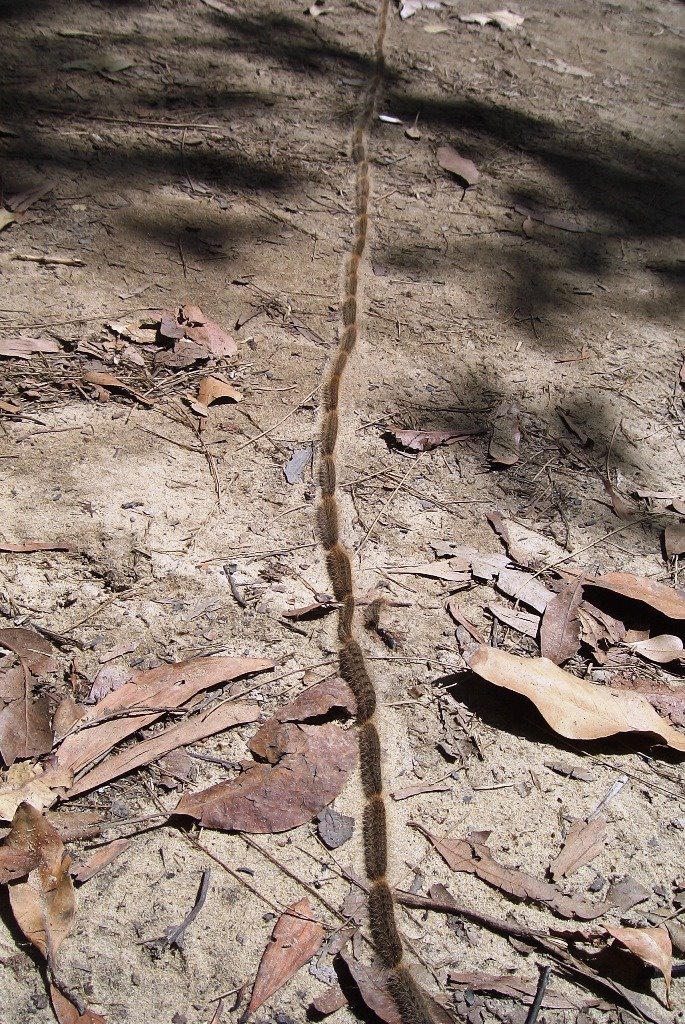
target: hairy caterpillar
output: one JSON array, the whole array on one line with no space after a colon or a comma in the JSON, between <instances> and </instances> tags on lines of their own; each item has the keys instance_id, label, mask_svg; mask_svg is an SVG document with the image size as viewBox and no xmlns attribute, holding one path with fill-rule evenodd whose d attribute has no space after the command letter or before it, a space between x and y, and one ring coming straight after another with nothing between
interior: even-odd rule
<instances>
[{"instance_id":1,"label":"hairy caterpillar","mask_svg":"<svg viewBox=\"0 0 685 1024\"><path fill-rule=\"evenodd\" d=\"M359 284L362 261L368 241L369 221L370 176L366 139L370 122L374 115L384 76L384 45L388 16L389 0L379 0L374 71L352 135L351 152L355 173L355 212L353 241L344 266L339 342L324 379L318 477L321 494L317 508L318 529L335 598L340 604L338 627L340 673L350 686L356 699L361 782L365 800L363 816L363 843L366 874L370 882L368 905L370 931L379 959L388 973L388 986L404 1024L433 1024L434 1019L425 997L404 962L402 942L396 920L393 893L387 881L388 843L385 799L383 789L380 739L375 720L377 697L361 646L354 636L354 617L355 603L350 556L339 538L339 511L336 496L337 477L335 455L339 423L339 401L349 357L355 348L359 335ZM378 619L378 606L369 612L371 621Z\"/></svg>"}]
</instances>

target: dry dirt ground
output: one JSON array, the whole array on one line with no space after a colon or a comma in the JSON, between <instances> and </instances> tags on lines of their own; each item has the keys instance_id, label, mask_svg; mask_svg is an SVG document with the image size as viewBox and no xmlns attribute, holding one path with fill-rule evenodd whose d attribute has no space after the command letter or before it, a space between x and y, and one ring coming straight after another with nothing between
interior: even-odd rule
<instances>
[{"instance_id":1,"label":"dry dirt ground","mask_svg":"<svg viewBox=\"0 0 685 1024\"><path fill-rule=\"evenodd\" d=\"M643 925L683 905L683 811L680 767L643 746L569 744L547 728L528 702L462 681L463 653L446 607L450 583L392 570L435 560L431 542L450 541L493 553L504 550L485 513L497 512L523 526L532 568L582 549L567 565L592 572L618 569L677 585L677 562L663 558L661 531L679 518L666 501L636 496L638 491L685 497L677 325L680 312L679 134L682 129L682 5L668 0L515 4L525 21L515 32L460 23L478 5L452 0L404 21L393 10L387 44L388 83L380 111L403 122L375 121L372 132L375 232L365 287L364 337L346 394L341 463L348 543L358 546L357 589L381 588L394 602L383 622L398 640L394 652L369 637L384 705L383 733L390 790L447 780L447 789L392 802L393 879L424 894L437 880L484 911L546 929L555 921L542 909L509 900L471 875L452 873L409 820L447 836L488 828L493 854L542 878L571 820L586 818L621 777L628 781L608 805L609 835L600 856L565 883L569 890L601 899L610 883L630 875L649 891L646 902L607 921ZM7 195L51 182L51 189L0 235L1 335L56 339L60 353L2 360L2 399L20 410L0 413L0 541L65 541L72 550L0 555L1 624L33 623L57 634L62 674L82 700L103 660L139 667L216 652L273 658L277 666L256 689L265 719L303 686L334 671L335 628L332 616L284 627L282 613L330 589L314 530L315 487L311 464L290 484L283 471L293 452L316 445L320 377L336 337L341 265L351 231L350 126L367 71L375 17L370 0L332 0L316 19L298 2L2 0L0 166ZM150 822L108 832L135 836L125 855L79 888L76 925L62 952L64 977L109 1023L208 1023L220 996L252 980L275 922L270 908L184 839L185 827ZM331 855L306 824L290 833L258 838L271 860L236 835L203 830L201 842L279 908L307 896L327 930L341 925L316 895L338 910L351 890L338 866L361 868L358 835ZM201 430L188 402L208 365L168 366L153 362L155 348L115 334L106 323L132 324L185 303L196 304L235 336L238 354L208 364L242 392L242 403L212 405ZM449 969L537 976L536 960L485 929L454 927L441 915L402 912L402 928L444 992ZM97 808L111 821L141 818L226 773L215 763L194 759L191 778L169 793L153 765L75 801L73 809ZM3 1024L53 1020L38 967L3 901L0 958ZM334 973L325 952L256 1012L255 1021L299 1021ZM492 621L493 588L482 583L458 594L459 606L483 634L508 650L536 655L538 644ZM496 409L516 401L520 409L520 460L509 469L494 469L487 450ZM417 457L390 447L382 434L391 426L482 432ZM203 868L212 865L209 895L180 952L145 946L192 907ZM232 763L244 760L255 725L239 727L193 748ZM435 158L446 143L477 163L481 179L466 192ZM152 404L83 382L91 370L113 372ZM484 1001L473 1019L523 1020L521 1003ZM598 667L581 658L567 667L601 683L637 660ZM619 520L602 481L607 468L631 509ZM550 760L589 770L589 782L553 773ZM334 803L353 816L360 800L355 782ZM222 566L232 562L245 609L235 601ZM576 1021L578 1010L543 1010L545 1021ZM18 256L80 259L83 266L22 260ZM683 981L674 982L674 1013L683 1020ZM664 984L655 977L648 1003L658 1012ZM580 1002L589 994L559 979L554 985ZM239 1019L230 996L222 1020ZM82 857L99 841L71 846Z\"/></svg>"}]
</instances>

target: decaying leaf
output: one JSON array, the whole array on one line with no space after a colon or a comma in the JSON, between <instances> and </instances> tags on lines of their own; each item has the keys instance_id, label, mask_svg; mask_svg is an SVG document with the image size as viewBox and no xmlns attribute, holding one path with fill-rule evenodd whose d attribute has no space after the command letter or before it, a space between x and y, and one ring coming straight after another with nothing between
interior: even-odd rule
<instances>
[{"instance_id":1,"label":"decaying leaf","mask_svg":"<svg viewBox=\"0 0 685 1024\"><path fill-rule=\"evenodd\" d=\"M0 551L12 553L31 553L41 551L66 551L71 550L71 545L62 543L54 542L26 541L27 542L13 544L11 543L0 543Z\"/></svg>"},{"instance_id":2,"label":"decaying leaf","mask_svg":"<svg viewBox=\"0 0 685 1024\"><path fill-rule=\"evenodd\" d=\"M330 849L337 849L350 839L354 831L355 821L353 817L342 814L332 808L327 807L318 814L317 821L317 831L324 844Z\"/></svg>"},{"instance_id":3,"label":"decaying leaf","mask_svg":"<svg viewBox=\"0 0 685 1024\"><path fill-rule=\"evenodd\" d=\"M672 946L671 939L665 926L633 928L629 927L607 926L606 931L645 963L657 968L663 976L666 984L667 1000L670 1009L670 995L672 964Z\"/></svg>"},{"instance_id":4,"label":"decaying leaf","mask_svg":"<svg viewBox=\"0 0 685 1024\"><path fill-rule=\"evenodd\" d=\"M462 613L457 603L456 598L452 597L447 600L447 607L450 614L455 621L464 628L477 643L482 644L483 640L478 630Z\"/></svg>"},{"instance_id":5,"label":"decaying leaf","mask_svg":"<svg viewBox=\"0 0 685 1024\"><path fill-rule=\"evenodd\" d=\"M478 972L456 972L450 971L448 976L449 984L466 986L472 991L490 992L521 1001L526 1004L531 1004L538 988L538 979L529 980L512 975L495 975ZM547 988L540 1007L550 1009L585 1009L598 1004L599 1000L576 1002L564 995Z\"/></svg>"},{"instance_id":6,"label":"decaying leaf","mask_svg":"<svg viewBox=\"0 0 685 1024\"><path fill-rule=\"evenodd\" d=\"M72 865L71 872L76 882L82 883L88 880L111 863L129 848L131 842L128 838L116 839L97 849L84 863Z\"/></svg>"},{"instance_id":7,"label":"decaying leaf","mask_svg":"<svg viewBox=\"0 0 685 1024\"><path fill-rule=\"evenodd\" d=\"M482 27L490 24L494 24L503 31L517 29L524 21L524 17L516 14L506 9L487 13L461 14L458 15L459 21L466 23L472 23L477 24Z\"/></svg>"},{"instance_id":8,"label":"decaying leaf","mask_svg":"<svg viewBox=\"0 0 685 1024\"><path fill-rule=\"evenodd\" d=\"M541 654L556 664L560 664L576 655L580 645L580 621L578 617L577 610L582 598L582 578L569 584L549 601L545 609L540 628L540 642Z\"/></svg>"},{"instance_id":9,"label":"decaying leaf","mask_svg":"<svg viewBox=\"0 0 685 1024\"><path fill-rule=\"evenodd\" d=\"M180 316L181 321L185 321L185 336L203 347L217 358L229 357L237 354L238 348L234 338L220 327L219 324L207 318L197 306L191 306L187 305L182 308Z\"/></svg>"},{"instance_id":10,"label":"decaying leaf","mask_svg":"<svg viewBox=\"0 0 685 1024\"><path fill-rule=\"evenodd\" d=\"M545 762L545 766L556 773L572 779L587 782L597 782L596 776L586 769L580 766L576 766L554 761L552 762Z\"/></svg>"},{"instance_id":11,"label":"decaying leaf","mask_svg":"<svg viewBox=\"0 0 685 1024\"><path fill-rule=\"evenodd\" d=\"M236 779L219 783L197 793L184 796L174 810L175 814L187 815L199 821L206 827L255 833L267 833L285 831L311 820L341 792L357 762L357 743L354 737L333 724L315 725L301 725L286 723L281 725L270 749L270 757L278 760L274 763L251 767Z\"/></svg>"},{"instance_id":12,"label":"decaying leaf","mask_svg":"<svg viewBox=\"0 0 685 1024\"><path fill-rule=\"evenodd\" d=\"M25 693L21 698L6 705L0 712L0 754L6 766L12 766L17 759L35 757L49 752L52 746L52 734L50 726L49 703L47 698L32 699L30 686L28 682ZM27 670L25 674L30 679L30 674Z\"/></svg>"},{"instance_id":13,"label":"decaying leaf","mask_svg":"<svg viewBox=\"0 0 685 1024\"><path fill-rule=\"evenodd\" d=\"M665 664L682 658L684 647L683 642L677 635L663 634L634 642L629 645L632 650L646 659L659 664Z\"/></svg>"},{"instance_id":14,"label":"decaying leaf","mask_svg":"<svg viewBox=\"0 0 685 1024\"><path fill-rule=\"evenodd\" d=\"M560 878L568 876L590 862L603 851L607 826L607 822L603 817L599 816L589 821L578 821L572 825L566 837L563 848L550 866L550 872L555 882Z\"/></svg>"},{"instance_id":15,"label":"decaying leaf","mask_svg":"<svg viewBox=\"0 0 685 1024\"><path fill-rule=\"evenodd\" d=\"M273 668L273 662L267 659L210 656L169 664L144 672L134 672L132 680L108 694L84 715L60 746L56 756L58 765L69 768L76 774L99 759L124 738L155 721L164 713L161 709L174 709L185 705L198 693L247 674L262 672Z\"/></svg>"},{"instance_id":16,"label":"decaying leaf","mask_svg":"<svg viewBox=\"0 0 685 1024\"><path fill-rule=\"evenodd\" d=\"M444 169L455 175L460 182L465 188L473 185L479 180L480 174L475 164L470 159L460 156L450 145L440 147L437 151L437 159L440 166Z\"/></svg>"},{"instance_id":17,"label":"decaying leaf","mask_svg":"<svg viewBox=\"0 0 685 1024\"><path fill-rule=\"evenodd\" d=\"M237 701L220 704L188 718L155 735L128 747L108 758L81 777L67 793L70 798L98 787L137 768L155 761L179 747L218 733L236 725L250 722L259 717L259 706L255 703Z\"/></svg>"},{"instance_id":18,"label":"decaying leaf","mask_svg":"<svg viewBox=\"0 0 685 1024\"><path fill-rule=\"evenodd\" d=\"M667 558L672 558L678 555L685 553L685 524L681 523L666 526L663 537L665 550Z\"/></svg>"},{"instance_id":19,"label":"decaying leaf","mask_svg":"<svg viewBox=\"0 0 685 1024\"><path fill-rule=\"evenodd\" d=\"M123 382L117 376L105 371L88 371L83 376L84 381L104 390L107 392L111 390L121 392L136 399L139 403L148 407L152 407L155 403L150 400Z\"/></svg>"},{"instance_id":20,"label":"decaying leaf","mask_svg":"<svg viewBox=\"0 0 685 1024\"><path fill-rule=\"evenodd\" d=\"M333 677L308 688L292 701L283 706L259 728L249 743L249 748L254 756L275 764L280 756L279 730L282 724L288 722L304 722L314 719L319 719L333 710L345 711L350 715L356 714L356 702L348 684L338 677Z\"/></svg>"},{"instance_id":21,"label":"decaying leaf","mask_svg":"<svg viewBox=\"0 0 685 1024\"><path fill-rule=\"evenodd\" d=\"M0 356L28 359L35 353L57 353L62 351L60 345L52 339L45 339L18 337L0 338Z\"/></svg>"},{"instance_id":22,"label":"decaying leaf","mask_svg":"<svg viewBox=\"0 0 685 1024\"><path fill-rule=\"evenodd\" d=\"M624 732L654 734L660 737L673 749L685 752L685 735L678 732L660 717L645 698L639 694L598 685L571 675L544 658L527 659L481 645L469 661L469 667L476 673L490 682L528 697L535 705L552 729L568 739L596 739Z\"/></svg>"},{"instance_id":23,"label":"decaying leaf","mask_svg":"<svg viewBox=\"0 0 685 1024\"><path fill-rule=\"evenodd\" d=\"M457 587L462 588L468 586L470 582L469 572L464 571L464 563L458 559L454 559L447 562L428 563L410 566L394 566L385 568L388 574L397 575L408 574L426 577L444 581L452 585L451 589Z\"/></svg>"},{"instance_id":24,"label":"decaying leaf","mask_svg":"<svg viewBox=\"0 0 685 1024\"><path fill-rule=\"evenodd\" d=\"M298 971L321 948L325 935L324 927L314 918L308 899L303 899L289 906L275 925L270 942L262 957L247 1012L252 1013L257 1009Z\"/></svg>"},{"instance_id":25,"label":"decaying leaf","mask_svg":"<svg viewBox=\"0 0 685 1024\"><path fill-rule=\"evenodd\" d=\"M36 676L55 671L57 667L57 663L54 657L54 648L47 639L35 631L25 627L8 627L0 629L0 646L16 654Z\"/></svg>"},{"instance_id":26,"label":"decaying leaf","mask_svg":"<svg viewBox=\"0 0 685 1024\"><path fill-rule=\"evenodd\" d=\"M0 820L11 821L19 805L25 802L30 804L36 809L41 811L53 806L69 787L73 780L73 772L59 767L49 766L44 769L41 765L33 765L27 762L23 762L10 767L0 788Z\"/></svg>"},{"instance_id":27,"label":"decaying leaf","mask_svg":"<svg viewBox=\"0 0 685 1024\"><path fill-rule=\"evenodd\" d=\"M641 693L657 711L669 717L674 724L685 727L685 686L673 684L673 687L659 683L653 680L636 677L617 676L612 678L612 687L616 689L625 689Z\"/></svg>"},{"instance_id":28,"label":"decaying leaf","mask_svg":"<svg viewBox=\"0 0 685 1024\"><path fill-rule=\"evenodd\" d=\"M386 975L379 965L367 966L359 961L352 955L342 951L339 956L353 980L365 1005L378 1019L386 1024L401 1024L401 1019L394 1001L387 988Z\"/></svg>"},{"instance_id":29,"label":"decaying leaf","mask_svg":"<svg viewBox=\"0 0 685 1024\"><path fill-rule=\"evenodd\" d=\"M50 997L55 1015L59 1024L107 1024L106 1019L100 1014L87 1007L81 1012L67 997L51 984L50 989Z\"/></svg>"},{"instance_id":30,"label":"decaying leaf","mask_svg":"<svg viewBox=\"0 0 685 1024\"><path fill-rule=\"evenodd\" d=\"M292 485L302 482L304 472L308 467L312 460L312 446L308 445L294 450L290 458L285 464L283 468L284 474L288 483Z\"/></svg>"},{"instance_id":31,"label":"decaying leaf","mask_svg":"<svg viewBox=\"0 0 685 1024\"><path fill-rule=\"evenodd\" d=\"M510 466L518 462L521 436L519 419L520 411L517 403L511 403L504 401L494 413L493 427L489 450L490 457L496 465Z\"/></svg>"},{"instance_id":32,"label":"decaying leaf","mask_svg":"<svg viewBox=\"0 0 685 1024\"><path fill-rule=\"evenodd\" d=\"M610 907L609 903L594 904L580 897L570 897L565 895L553 884L536 878L523 871L503 865L495 860L483 839L489 833L472 833L470 838L461 840L441 839L425 833L451 869L475 874L482 880L519 900L532 901L541 903L563 918L574 918L584 920L592 920L604 914Z\"/></svg>"},{"instance_id":33,"label":"decaying leaf","mask_svg":"<svg viewBox=\"0 0 685 1024\"><path fill-rule=\"evenodd\" d=\"M392 427L384 432L383 437L390 443L398 446L405 450L418 452L429 451L441 446L449 446L481 432L477 429L458 431L425 430L419 429L403 429Z\"/></svg>"},{"instance_id":34,"label":"decaying leaf","mask_svg":"<svg viewBox=\"0 0 685 1024\"><path fill-rule=\"evenodd\" d=\"M669 618L676 620L685 620L685 597L673 588L652 579L639 577L630 573L610 572L599 576L590 576L586 578L586 585L608 590L621 596L644 603Z\"/></svg>"},{"instance_id":35,"label":"decaying leaf","mask_svg":"<svg viewBox=\"0 0 685 1024\"><path fill-rule=\"evenodd\" d=\"M348 1000L341 988L339 984L333 984L320 995L313 999L308 1010L308 1016L323 1018L327 1017L331 1015L348 1004Z\"/></svg>"},{"instance_id":36,"label":"decaying leaf","mask_svg":"<svg viewBox=\"0 0 685 1024\"><path fill-rule=\"evenodd\" d=\"M540 619L539 615L519 610L514 610L505 606L493 604L489 604L488 608L495 618L502 622L506 625L532 638L537 638L540 623Z\"/></svg>"},{"instance_id":37,"label":"decaying leaf","mask_svg":"<svg viewBox=\"0 0 685 1024\"><path fill-rule=\"evenodd\" d=\"M38 863L25 881L14 881L9 884L9 897L13 915L26 938L39 950L53 971L60 946L71 930L75 913L75 902L72 882L69 872L70 861L58 832L31 804L22 803L16 811L10 832L5 840L6 847L31 854L38 854Z\"/></svg>"},{"instance_id":38,"label":"decaying leaf","mask_svg":"<svg viewBox=\"0 0 685 1024\"><path fill-rule=\"evenodd\" d=\"M552 591L547 588L535 577L520 570L503 568L498 573L496 585L499 590L508 596L533 608L540 613L544 612L548 604L555 596Z\"/></svg>"}]
</instances>

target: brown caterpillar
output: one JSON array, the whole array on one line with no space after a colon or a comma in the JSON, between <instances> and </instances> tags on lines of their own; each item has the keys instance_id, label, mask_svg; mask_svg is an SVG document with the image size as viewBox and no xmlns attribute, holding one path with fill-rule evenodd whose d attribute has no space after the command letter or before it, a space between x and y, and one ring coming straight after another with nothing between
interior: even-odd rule
<instances>
[{"instance_id":1,"label":"brown caterpillar","mask_svg":"<svg viewBox=\"0 0 685 1024\"><path fill-rule=\"evenodd\" d=\"M380 961L388 973L388 985L403 1024L435 1024L429 1005L404 962L402 942L396 920L393 893L387 881L388 847L385 798L383 790L381 745L375 719L377 700L375 688L361 647L355 636L354 616L355 604L350 556L339 538L339 510L336 496L337 478L335 458L339 419L339 401L350 354L355 349L359 335L361 261L367 248L369 225L370 173L366 138L381 90L385 65L383 51L390 0L378 0L377 30L374 48L374 71L352 134L351 152L355 173L355 191L353 237L344 265L338 348L332 359L324 379L318 477L321 495L317 509L317 522L333 592L340 605L338 621L339 657L340 674L348 683L356 699L361 782L365 800L362 829L365 869L370 883L368 906L370 933ZM379 603L369 608L370 623L377 626Z\"/></svg>"}]
</instances>

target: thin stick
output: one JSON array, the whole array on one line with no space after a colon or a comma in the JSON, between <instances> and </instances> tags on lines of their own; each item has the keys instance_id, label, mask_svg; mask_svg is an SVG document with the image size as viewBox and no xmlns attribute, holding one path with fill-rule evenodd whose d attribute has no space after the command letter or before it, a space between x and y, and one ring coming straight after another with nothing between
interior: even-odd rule
<instances>
[{"instance_id":1,"label":"thin stick","mask_svg":"<svg viewBox=\"0 0 685 1024\"><path fill-rule=\"evenodd\" d=\"M535 1024L540 1010L551 972L551 967L545 964L541 969L536 995L526 1018L525 1024Z\"/></svg>"},{"instance_id":2,"label":"thin stick","mask_svg":"<svg viewBox=\"0 0 685 1024\"><path fill-rule=\"evenodd\" d=\"M379 511L368 528L364 536L356 548L357 552L361 551L369 536L383 514L385 513L399 491L407 480L415 471L420 459L420 455L408 468L382 508Z\"/></svg>"}]
</instances>

